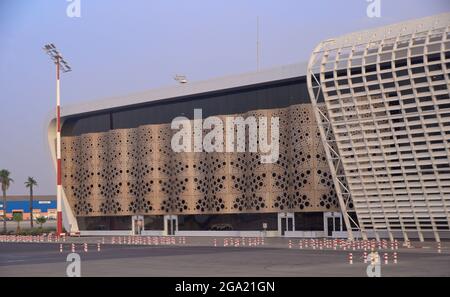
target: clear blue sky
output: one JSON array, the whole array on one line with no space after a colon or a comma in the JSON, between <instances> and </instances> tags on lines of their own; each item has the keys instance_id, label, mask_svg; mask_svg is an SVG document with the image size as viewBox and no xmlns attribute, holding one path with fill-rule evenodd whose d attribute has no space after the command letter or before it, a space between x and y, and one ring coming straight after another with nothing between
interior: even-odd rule
<instances>
[{"instance_id":1,"label":"clear blue sky","mask_svg":"<svg viewBox=\"0 0 450 297\"><path fill-rule=\"evenodd\" d=\"M307 60L312 49L321 40L354 31L361 30L401 21L450 11L450 0L381 0L381 18L367 18L366 13L367 0L322 0L310 1L288 0L275 1L259 0L136 0L130 1L108 0L81 0L81 18L69 18L66 14L67 1L63 0L0 0L0 169L5 168L10 170L15 181L9 190L11 194L27 194L23 184L28 175L35 177L39 183L36 194L54 194L55 175L48 151L46 139L46 117L54 108L55 95L54 68L41 48L47 42L54 42L72 66L74 71L63 76L62 87L62 102L66 104L124 94L174 84L172 77L176 73L183 73L192 81L256 70L255 55L256 17L260 15L261 67L264 68Z\"/></svg>"}]
</instances>

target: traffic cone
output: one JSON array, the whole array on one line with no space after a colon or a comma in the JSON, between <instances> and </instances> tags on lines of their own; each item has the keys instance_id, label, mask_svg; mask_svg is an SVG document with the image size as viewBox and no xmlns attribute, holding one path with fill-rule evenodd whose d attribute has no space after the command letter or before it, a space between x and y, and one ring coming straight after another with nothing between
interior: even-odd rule
<instances>
[{"instance_id":1,"label":"traffic cone","mask_svg":"<svg viewBox=\"0 0 450 297\"><path fill-rule=\"evenodd\" d=\"M349 264L351 264L352 266L353 262L353 255L354 254L350 253L348 255Z\"/></svg>"},{"instance_id":2,"label":"traffic cone","mask_svg":"<svg viewBox=\"0 0 450 297\"><path fill-rule=\"evenodd\" d=\"M387 265L388 263L388 254L386 253L384 253L384 264Z\"/></svg>"},{"instance_id":3,"label":"traffic cone","mask_svg":"<svg viewBox=\"0 0 450 297\"><path fill-rule=\"evenodd\" d=\"M393 255L393 263L396 264L398 263L397 254L397 252L394 252Z\"/></svg>"},{"instance_id":4,"label":"traffic cone","mask_svg":"<svg viewBox=\"0 0 450 297\"><path fill-rule=\"evenodd\" d=\"M59 249L60 253L64 252L63 251L63 246L64 245L60 244Z\"/></svg>"}]
</instances>

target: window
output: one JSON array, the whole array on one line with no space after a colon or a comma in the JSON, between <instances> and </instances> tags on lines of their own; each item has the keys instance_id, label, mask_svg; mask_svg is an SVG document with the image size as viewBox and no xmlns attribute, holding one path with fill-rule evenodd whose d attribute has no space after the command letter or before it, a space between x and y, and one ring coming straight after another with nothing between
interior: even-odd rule
<instances>
[{"instance_id":1,"label":"window","mask_svg":"<svg viewBox=\"0 0 450 297\"><path fill-rule=\"evenodd\" d=\"M434 65L429 65L428 67L429 71L437 71L442 70L442 68L441 64L438 64Z\"/></svg>"},{"instance_id":2,"label":"window","mask_svg":"<svg viewBox=\"0 0 450 297\"><path fill-rule=\"evenodd\" d=\"M410 85L410 83L409 79L405 79L407 80L403 80L398 82L399 86L403 86Z\"/></svg>"},{"instance_id":3,"label":"window","mask_svg":"<svg viewBox=\"0 0 450 297\"><path fill-rule=\"evenodd\" d=\"M353 84L362 83L363 81L362 77L354 77L356 78L352 78L351 80Z\"/></svg>"},{"instance_id":4,"label":"window","mask_svg":"<svg viewBox=\"0 0 450 297\"><path fill-rule=\"evenodd\" d=\"M362 73L362 69L359 67L354 67L356 68L351 68L351 75L357 75Z\"/></svg>"},{"instance_id":5,"label":"window","mask_svg":"<svg viewBox=\"0 0 450 297\"><path fill-rule=\"evenodd\" d=\"M354 92L357 93L361 92L365 92L365 88L363 87L356 87L355 89L354 87Z\"/></svg>"},{"instance_id":6,"label":"window","mask_svg":"<svg viewBox=\"0 0 450 297\"><path fill-rule=\"evenodd\" d=\"M425 71L424 67L418 67L416 68L412 68L412 72L413 74L424 73Z\"/></svg>"},{"instance_id":7,"label":"window","mask_svg":"<svg viewBox=\"0 0 450 297\"><path fill-rule=\"evenodd\" d=\"M392 67L391 63L389 62L383 62L385 63L381 63L380 66L380 70L384 70L391 69Z\"/></svg>"},{"instance_id":8,"label":"window","mask_svg":"<svg viewBox=\"0 0 450 297\"><path fill-rule=\"evenodd\" d=\"M440 53L436 53L434 54L429 54L427 57L428 62L439 61L440 61Z\"/></svg>"},{"instance_id":9,"label":"window","mask_svg":"<svg viewBox=\"0 0 450 297\"><path fill-rule=\"evenodd\" d=\"M414 81L416 84L423 83L427 82L427 78L425 77L418 77L420 78L415 78Z\"/></svg>"},{"instance_id":10,"label":"window","mask_svg":"<svg viewBox=\"0 0 450 297\"><path fill-rule=\"evenodd\" d=\"M338 69L337 74L338 77L347 76L347 70L339 70Z\"/></svg>"},{"instance_id":11,"label":"window","mask_svg":"<svg viewBox=\"0 0 450 297\"><path fill-rule=\"evenodd\" d=\"M411 59L411 63L412 65L419 64L423 63L423 57L414 57L412 58Z\"/></svg>"},{"instance_id":12,"label":"window","mask_svg":"<svg viewBox=\"0 0 450 297\"><path fill-rule=\"evenodd\" d=\"M401 71L396 71L396 75L399 77L404 76L408 76L408 71L406 70L399 70Z\"/></svg>"},{"instance_id":13,"label":"window","mask_svg":"<svg viewBox=\"0 0 450 297\"><path fill-rule=\"evenodd\" d=\"M419 87L421 88L417 88L417 92L420 93L429 92L430 91L428 87Z\"/></svg>"},{"instance_id":14,"label":"window","mask_svg":"<svg viewBox=\"0 0 450 297\"><path fill-rule=\"evenodd\" d=\"M374 65L369 65L365 67L365 71L366 73L375 72L376 70L376 66Z\"/></svg>"},{"instance_id":15,"label":"window","mask_svg":"<svg viewBox=\"0 0 450 297\"><path fill-rule=\"evenodd\" d=\"M376 81L377 79L377 75L370 75L366 77L366 80L369 81Z\"/></svg>"},{"instance_id":16,"label":"window","mask_svg":"<svg viewBox=\"0 0 450 297\"><path fill-rule=\"evenodd\" d=\"M330 72L326 72L324 75L324 78L328 80L328 79L332 79L334 76L332 71L328 71Z\"/></svg>"}]
</instances>

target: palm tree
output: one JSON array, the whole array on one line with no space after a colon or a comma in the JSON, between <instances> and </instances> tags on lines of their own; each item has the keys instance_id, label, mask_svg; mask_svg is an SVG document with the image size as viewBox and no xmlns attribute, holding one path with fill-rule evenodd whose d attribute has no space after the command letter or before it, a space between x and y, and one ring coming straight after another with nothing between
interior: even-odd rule
<instances>
[{"instance_id":1,"label":"palm tree","mask_svg":"<svg viewBox=\"0 0 450 297\"><path fill-rule=\"evenodd\" d=\"M36 220L38 224L39 224L41 229L43 228L43 224L45 224L47 220L47 218L43 216L39 216L41 217L37 217Z\"/></svg>"},{"instance_id":2,"label":"palm tree","mask_svg":"<svg viewBox=\"0 0 450 297\"><path fill-rule=\"evenodd\" d=\"M17 212L13 213L13 220L17 222L16 234L17 233L21 232L20 231L20 223L23 219L23 213L21 212Z\"/></svg>"},{"instance_id":3,"label":"palm tree","mask_svg":"<svg viewBox=\"0 0 450 297\"><path fill-rule=\"evenodd\" d=\"M33 228L33 187L38 185L36 181L33 177L28 177L27 181L24 183L27 189L28 188L29 188L30 194L30 201L29 205L30 211L30 227Z\"/></svg>"},{"instance_id":4,"label":"palm tree","mask_svg":"<svg viewBox=\"0 0 450 297\"><path fill-rule=\"evenodd\" d=\"M4 169L0 170L0 179L1 187L3 195L3 229L5 234L7 232L6 223L6 213L7 209L6 192L9 188L10 184L13 180L14 179L10 178L10 173L7 169Z\"/></svg>"}]
</instances>

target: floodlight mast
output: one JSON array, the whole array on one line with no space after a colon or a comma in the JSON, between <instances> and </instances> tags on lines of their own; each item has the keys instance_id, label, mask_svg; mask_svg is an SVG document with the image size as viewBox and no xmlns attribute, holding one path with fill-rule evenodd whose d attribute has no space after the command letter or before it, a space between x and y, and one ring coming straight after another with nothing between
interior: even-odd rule
<instances>
[{"instance_id":1,"label":"floodlight mast","mask_svg":"<svg viewBox=\"0 0 450 297\"><path fill-rule=\"evenodd\" d=\"M71 71L71 68L56 48L54 44L50 43L44 46L44 51L50 56L51 60L55 63L56 67L56 157L57 161L56 172L57 196L57 231L56 229L57 236L61 236L63 234L62 217L62 186L61 147L61 138L60 101L60 71L64 72L63 73Z\"/></svg>"}]
</instances>

